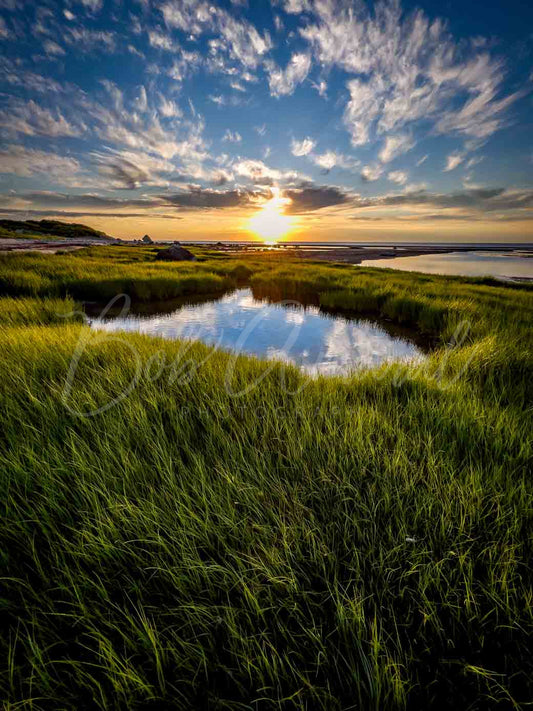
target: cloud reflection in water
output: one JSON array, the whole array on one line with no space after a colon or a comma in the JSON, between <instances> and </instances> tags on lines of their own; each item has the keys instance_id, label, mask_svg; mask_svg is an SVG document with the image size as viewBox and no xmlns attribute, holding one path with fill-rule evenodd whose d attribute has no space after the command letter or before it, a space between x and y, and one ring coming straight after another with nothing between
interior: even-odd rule
<instances>
[{"instance_id":1,"label":"cloud reflection in water","mask_svg":"<svg viewBox=\"0 0 533 711\"><path fill-rule=\"evenodd\" d=\"M298 366L310 374L341 375L362 367L375 367L389 360L409 360L422 357L421 349L405 338L393 336L380 326L365 320L350 320L341 316L322 313L317 307L303 308L297 305L272 304L254 298L250 289L240 289L214 301L182 306L171 313L146 316L129 315L123 318L95 320L92 326L108 331L136 332L171 339L200 340L206 344L263 358L281 360Z\"/></svg>"}]
</instances>

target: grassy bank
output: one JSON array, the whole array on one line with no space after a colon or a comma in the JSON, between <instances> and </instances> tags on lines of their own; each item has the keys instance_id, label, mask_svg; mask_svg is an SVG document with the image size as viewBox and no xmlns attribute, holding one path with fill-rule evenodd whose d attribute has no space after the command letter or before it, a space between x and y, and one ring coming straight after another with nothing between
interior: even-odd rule
<instances>
[{"instance_id":1,"label":"grassy bank","mask_svg":"<svg viewBox=\"0 0 533 711\"><path fill-rule=\"evenodd\" d=\"M2 604L0 689L7 708L198 709L318 709L525 708L532 695L531 514L531 412L533 291L467 280L298 263L289 268L272 258L209 258L193 264L156 265L151 249L99 248L63 255L9 255L0 258L1 382L2 430L0 444ZM123 291L139 301L230 288L245 279L265 298L311 296L325 307L383 315L426 331L438 346L424 368L387 366L348 378L305 379L297 370L215 352L206 347L131 335L101 340L84 325L53 314L72 312L73 299L104 299ZM444 346L456 334L461 344L450 352ZM74 354L80 355L75 374L70 369Z\"/></svg>"},{"instance_id":2,"label":"grassy bank","mask_svg":"<svg viewBox=\"0 0 533 711\"><path fill-rule=\"evenodd\" d=\"M239 279L249 276L249 269L237 260L212 260L196 263L164 263L154 261L157 249L118 247L95 247L68 254L45 255L41 254L0 254L0 293L9 295L50 296L68 296L80 300L106 301L121 293L125 293L138 301L163 300L190 294L212 293L231 288L236 285Z\"/></svg>"}]
</instances>

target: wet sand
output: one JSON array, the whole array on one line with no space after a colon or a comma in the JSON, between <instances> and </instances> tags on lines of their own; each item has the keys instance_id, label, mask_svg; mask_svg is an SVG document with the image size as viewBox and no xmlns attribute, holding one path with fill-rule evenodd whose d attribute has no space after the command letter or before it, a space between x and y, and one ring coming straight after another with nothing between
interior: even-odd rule
<instances>
[{"instance_id":1,"label":"wet sand","mask_svg":"<svg viewBox=\"0 0 533 711\"><path fill-rule=\"evenodd\" d=\"M36 252L53 254L59 251L72 251L91 246L111 244L109 242L101 241L80 239L62 240L51 240L19 239L0 238L0 252Z\"/></svg>"},{"instance_id":2,"label":"wet sand","mask_svg":"<svg viewBox=\"0 0 533 711\"><path fill-rule=\"evenodd\" d=\"M242 245L229 243L210 245L195 243L187 246L208 247L210 251L218 251L230 253L254 254L258 252L271 254L277 256L287 256L305 260L336 262L358 265L367 260L381 260L428 255L478 251L499 253L506 252L510 253L518 251L517 245L487 244L472 245L452 244L448 245L378 246L348 246L334 245L330 247L326 245L308 246L282 245L272 248L260 248L249 245ZM527 258L533 258L533 245L519 245L520 256Z\"/></svg>"}]
</instances>

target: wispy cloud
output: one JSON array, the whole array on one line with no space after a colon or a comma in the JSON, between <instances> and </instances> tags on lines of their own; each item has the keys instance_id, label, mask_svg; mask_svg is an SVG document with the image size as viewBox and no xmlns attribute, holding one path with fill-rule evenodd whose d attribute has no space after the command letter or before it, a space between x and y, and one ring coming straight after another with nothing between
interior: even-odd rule
<instances>
[{"instance_id":1,"label":"wispy cloud","mask_svg":"<svg viewBox=\"0 0 533 711\"><path fill-rule=\"evenodd\" d=\"M232 131L229 129L227 129L222 139L224 141L232 143L240 143L242 140L242 136L236 131Z\"/></svg>"},{"instance_id":2,"label":"wispy cloud","mask_svg":"<svg viewBox=\"0 0 533 711\"><path fill-rule=\"evenodd\" d=\"M389 172L387 176L389 180L400 185L405 185L408 180L408 174L404 171L397 170L399 171L393 171Z\"/></svg>"},{"instance_id":3,"label":"wispy cloud","mask_svg":"<svg viewBox=\"0 0 533 711\"><path fill-rule=\"evenodd\" d=\"M464 155L460 153L456 152L447 156L446 163L444 170L446 172L452 171L456 168L462 163L464 159Z\"/></svg>"},{"instance_id":4,"label":"wispy cloud","mask_svg":"<svg viewBox=\"0 0 533 711\"><path fill-rule=\"evenodd\" d=\"M268 79L271 96L278 97L292 94L297 86L306 79L311 67L311 58L309 54L303 53L294 53L291 58L285 69L281 69L273 62L267 62L265 65L268 72Z\"/></svg>"},{"instance_id":5,"label":"wispy cloud","mask_svg":"<svg viewBox=\"0 0 533 711\"><path fill-rule=\"evenodd\" d=\"M334 168L338 168L349 171L355 171L360 164L359 160L331 150L329 150L321 154L310 154L311 161L316 165L321 168L322 172L328 173Z\"/></svg>"},{"instance_id":6,"label":"wispy cloud","mask_svg":"<svg viewBox=\"0 0 533 711\"><path fill-rule=\"evenodd\" d=\"M309 154L314 148L316 144L311 138L307 137L300 141L293 139L291 143L291 152L293 156L300 157L305 156Z\"/></svg>"},{"instance_id":7,"label":"wispy cloud","mask_svg":"<svg viewBox=\"0 0 533 711\"><path fill-rule=\"evenodd\" d=\"M60 111L53 111L43 107L32 100L25 102L18 99L13 99L8 109L0 110L0 128L9 135L20 134L31 136L67 137L78 136L86 129L81 121L76 126L67 120Z\"/></svg>"},{"instance_id":8,"label":"wispy cloud","mask_svg":"<svg viewBox=\"0 0 533 711\"><path fill-rule=\"evenodd\" d=\"M232 168L237 176L243 177L258 185L269 186L278 184L282 185L306 178L295 171L283 171L267 166L263 161L246 159L239 161L232 166Z\"/></svg>"},{"instance_id":9,"label":"wispy cloud","mask_svg":"<svg viewBox=\"0 0 533 711\"><path fill-rule=\"evenodd\" d=\"M398 3L381 4L372 12L362 3L354 7L349 3L337 3L330 0L301 4L302 11L311 12L315 20L300 29L300 34L310 43L317 62L326 66L337 66L358 77L350 80L347 85L350 96L344 117L354 145L360 145L369 141L373 130L382 134L422 119L432 122L436 133L454 132L476 137L486 137L500 128L505 122L504 112L518 97L517 92L500 98L504 74L501 60L492 58L484 48L472 47L468 56L465 47L454 41L443 22L436 20L431 22L420 9L406 16Z\"/></svg>"},{"instance_id":10,"label":"wispy cloud","mask_svg":"<svg viewBox=\"0 0 533 711\"><path fill-rule=\"evenodd\" d=\"M194 36L200 36L206 33L217 35L217 40L211 44L211 68L225 69L228 61L235 61L250 69L255 69L273 45L268 32L260 33L252 24L245 20L236 18L223 8L204 2L172 0L163 4L160 9L167 26L177 28Z\"/></svg>"},{"instance_id":11,"label":"wispy cloud","mask_svg":"<svg viewBox=\"0 0 533 711\"><path fill-rule=\"evenodd\" d=\"M368 182L372 182L378 180L381 176L383 172L383 167L378 164L373 165L365 165L361 171L361 177L364 181Z\"/></svg>"},{"instance_id":12,"label":"wispy cloud","mask_svg":"<svg viewBox=\"0 0 533 711\"><path fill-rule=\"evenodd\" d=\"M380 160L384 163L390 162L400 155L410 150L414 145L414 141L412 137L408 135L392 135L386 137L385 142L379 154Z\"/></svg>"},{"instance_id":13,"label":"wispy cloud","mask_svg":"<svg viewBox=\"0 0 533 711\"><path fill-rule=\"evenodd\" d=\"M64 56L66 53L64 49L59 44L52 40L48 40L43 43L43 48L46 54L53 57L56 56ZM1 26L0 29L1 32Z\"/></svg>"},{"instance_id":14,"label":"wispy cloud","mask_svg":"<svg viewBox=\"0 0 533 711\"><path fill-rule=\"evenodd\" d=\"M28 177L37 174L43 174L55 178L63 179L68 175L80 172L80 165L78 161L71 157L34 149L26 148L20 145L7 145L0 153L0 173L10 173L21 176Z\"/></svg>"}]
</instances>

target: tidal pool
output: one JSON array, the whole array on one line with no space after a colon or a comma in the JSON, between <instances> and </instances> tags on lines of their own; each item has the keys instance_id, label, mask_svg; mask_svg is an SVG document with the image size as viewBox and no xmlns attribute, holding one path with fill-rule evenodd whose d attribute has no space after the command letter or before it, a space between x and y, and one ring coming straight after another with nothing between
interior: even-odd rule
<instances>
[{"instance_id":1,"label":"tidal pool","mask_svg":"<svg viewBox=\"0 0 533 711\"><path fill-rule=\"evenodd\" d=\"M312 375L343 375L362 367L374 367L389 361L406 361L423 358L423 348L416 338L390 324L360 319L353 319L323 312L316 306L303 306L295 302L274 303L254 297L251 289L243 288L207 301L183 304L171 312L136 315L132 313L109 318L94 318L90 324L95 328L112 332L136 332L171 339L197 340L224 350L293 364Z\"/></svg>"},{"instance_id":2,"label":"tidal pool","mask_svg":"<svg viewBox=\"0 0 533 711\"><path fill-rule=\"evenodd\" d=\"M473 276L491 276L507 279L518 278L533 279L533 259L528 253L512 252L470 251L472 252L453 252L445 254L432 254L362 261L361 266L389 268L405 271L415 271L434 274Z\"/></svg>"}]
</instances>

